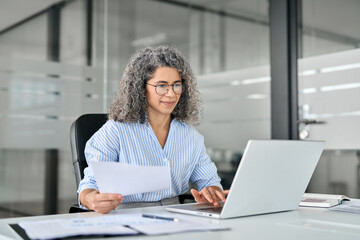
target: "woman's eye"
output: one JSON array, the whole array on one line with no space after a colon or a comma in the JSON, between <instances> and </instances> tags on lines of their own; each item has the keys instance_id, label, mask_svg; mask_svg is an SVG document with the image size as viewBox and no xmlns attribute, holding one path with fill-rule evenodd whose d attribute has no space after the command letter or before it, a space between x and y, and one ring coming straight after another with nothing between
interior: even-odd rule
<instances>
[{"instance_id":1,"label":"woman's eye","mask_svg":"<svg viewBox=\"0 0 360 240\"><path fill-rule=\"evenodd\" d=\"M166 88L168 86L165 84L160 84L156 86L160 88L163 89L161 88Z\"/></svg>"},{"instance_id":2,"label":"woman's eye","mask_svg":"<svg viewBox=\"0 0 360 240\"><path fill-rule=\"evenodd\" d=\"M175 84L174 83L174 87L178 88L181 87L181 84L179 83Z\"/></svg>"}]
</instances>

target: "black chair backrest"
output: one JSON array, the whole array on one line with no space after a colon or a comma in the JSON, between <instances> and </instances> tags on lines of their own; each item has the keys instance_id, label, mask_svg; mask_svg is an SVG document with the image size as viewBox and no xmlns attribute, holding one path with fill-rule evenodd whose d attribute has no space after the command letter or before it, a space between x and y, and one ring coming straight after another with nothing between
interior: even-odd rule
<instances>
[{"instance_id":1,"label":"black chair backrest","mask_svg":"<svg viewBox=\"0 0 360 240\"><path fill-rule=\"evenodd\" d=\"M86 114L81 116L76 120L75 120L71 126L70 133L70 139L72 155L73 160L73 164L77 188L80 182L84 176L84 169L88 166L85 157L84 151L86 143L96 131L97 131L106 123L107 119L107 114Z\"/></svg>"}]
</instances>

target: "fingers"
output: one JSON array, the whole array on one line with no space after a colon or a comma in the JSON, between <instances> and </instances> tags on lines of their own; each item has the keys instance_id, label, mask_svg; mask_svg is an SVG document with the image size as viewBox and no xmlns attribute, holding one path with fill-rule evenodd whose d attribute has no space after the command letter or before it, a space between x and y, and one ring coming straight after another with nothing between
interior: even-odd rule
<instances>
[{"instance_id":1,"label":"fingers","mask_svg":"<svg viewBox=\"0 0 360 240\"><path fill-rule=\"evenodd\" d=\"M217 198L221 199L222 202L225 202L226 200L224 193L219 191L215 191L215 194L219 197Z\"/></svg>"},{"instance_id":2,"label":"fingers","mask_svg":"<svg viewBox=\"0 0 360 240\"><path fill-rule=\"evenodd\" d=\"M212 188L205 188L199 192L204 195L204 196L208 201L209 202L215 204L213 205L218 205L219 198L217 196L211 189Z\"/></svg>"},{"instance_id":3,"label":"fingers","mask_svg":"<svg viewBox=\"0 0 360 240\"><path fill-rule=\"evenodd\" d=\"M196 202L200 203L204 203L207 202L205 198L196 190L195 189L191 189L191 192L194 197Z\"/></svg>"},{"instance_id":4,"label":"fingers","mask_svg":"<svg viewBox=\"0 0 360 240\"><path fill-rule=\"evenodd\" d=\"M214 205L214 206L218 206L219 205L219 201L225 202L226 201L226 197L229 193L229 190L222 191L219 187L213 186L211 186L203 189L199 192L197 193L203 196L207 202L215 204ZM198 192L195 190L194 190L194 191ZM195 200L198 202L196 199Z\"/></svg>"},{"instance_id":5,"label":"fingers","mask_svg":"<svg viewBox=\"0 0 360 240\"><path fill-rule=\"evenodd\" d=\"M122 195L118 194L112 194L106 193L100 194L102 193L98 193L96 194L95 194L91 201L91 208L97 212L100 213L107 213L113 210L118 206L120 205L124 198Z\"/></svg>"},{"instance_id":6,"label":"fingers","mask_svg":"<svg viewBox=\"0 0 360 240\"><path fill-rule=\"evenodd\" d=\"M221 189L217 190L219 189L215 189L215 190L211 188L210 188L209 192L211 193L213 199L213 203L216 207L217 206L219 205L219 201L222 199L217 195L220 194L222 193Z\"/></svg>"},{"instance_id":7,"label":"fingers","mask_svg":"<svg viewBox=\"0 0 360 240\"><path fill-rule=\"evenodd\" d=\"M105 202L97 202L92 205L93 206L93 210L99 213L100 213L104 214L109 212L113 210L122 203L121 202L120 200L119 202L113 201L107 201Z\"/></svg>"},{"instance_id":8,"label":"fingers","mask_svg":"<svg viewBox=\"0 0 360 240\"><path fill-rule=\"evenodd\" d=\"M191 193L194 197L195 199L200 197L200 195L198 191L194 189L191 189Z\"/></svg>"},{"instance_id":9,"label":"fingers","mask_svg":"<svg viewBox=\"0 0 360 240\"><path fill-rule=\"evenodd\" d=\"M100 193L96 195L97 200L100 201L108 201L119 200L123 198L121 194L117 194L105 193L100 194Z\"/></svg>"}]
</instances>

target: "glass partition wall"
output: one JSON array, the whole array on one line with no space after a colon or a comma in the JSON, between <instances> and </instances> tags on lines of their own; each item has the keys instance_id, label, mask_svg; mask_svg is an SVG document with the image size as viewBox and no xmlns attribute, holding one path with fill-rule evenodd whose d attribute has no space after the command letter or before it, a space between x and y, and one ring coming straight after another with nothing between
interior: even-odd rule
<instances>
[{"instance_id":1,"label":"glass partition wall","mask_svg":"<svg viewBox=\"0 0 360 240\"><path fill-rule=\"evenodd\" d=\"M359 49L360 33L358 26L360 19L360 1L354 0L337 1L317 0L302 0L300 35L302 43L299 48L299 53L302 57L298 60L299 74L299 94L298 92L300 121L299 128L299 138L305 140L314 140L321 139L326 141L326 149L323 154L309 186L309 191L314 192L344 194L350 197L360 198L360 134L360 82L359 78L360 68L360 53Z\"/></svg>"},{"instance_id":2,"label":"glass partition wall","mask_svg":"<svg viewBox=\"0 0 360 240\"><path fill-rule=\"evenodd\" d=\"M102 83L101 78L103 69L96 66L88 66L86 49L87 13L88 0L59 2L30 16L24 16L23 20L15 23L0 34L0 82L1 86L0 131L1 136L0 143L0 212L1 216L35 215L47 213L66 212L72 204L76 203L76 188L72 168L69 138L69 131L71 123L83 113L103 111L101 95Z\"/></svg>"},{"instance_id":3,"label":"glass partition wall","mask_svg":"<svg viewBox=\"0 0 360 240\"><path fill-rule=\"evenodd\" d=\"M129 58L138 49L153 45L174 45L188 58L197 77L204 104L204 117L198 129L204 135L208 153L217 166L225 188L229 187L245 146L248 139L270 139L270 115L269 4L267 0L241 0L223 1L201 0L80 0L54 1L34 14L27 15L0 31L0 217L35 215L50 213L65 213L76 200L76 189L69 140L69 131L71 123L82 114L106 112L117 90L122 73ZM299 138L303 140L327 140L326 148L307 190L312 192L346 194L350 197L360 197L359 133L359 82L356 77L359 66L360 54L358 50L360 35L358 28L360 1L354 0L337 1L319 0L301 0L300 37L298 68ZM9 1L2 4L2 9L7 9ZM29 1L19 0L25 8Z\"/></svg>"},{"instance_id":4,"label":"glass partition wall","mask_svg":"<svg viewBox=\"0 0 360 240\"><path fill-rule=\"evenodd\" d=\"M198 84L203 97L205 112L199 131L204 135L209 155L217 164L224 186L228 188L246 143L249 138L270 138L269 17L267 0L247 1L202 1L108 0L73 0L59 2L45 9L40 9L38 14L27 16L4 31L0 29L0 107L0 217L31 215L50 213L65 213L72 204L76 203L76 190L69 140L70 124L83 113L106 112L117 90L122 73L129 58L138 48L154 45L174 45L188 58L198 79Z\"/></svg>"},{"instance_id":5,"label":"glass partition wall","mask_svg":"<svg viewBox=\"0 0 360 240\"><path fill-rule=\"evenodd\" d=\"M194 0L121 0L70 0L52 2L34 14L27 15L0 31L0 217L35 215L50 213L65 213L76 200L76 189L69 140L69 131L71 123L82 114L106 112L117 90L122 73L129 58L137 49L153 45L174 45L188 58L197 77L204 104L204 117L198 129L205 137L208 153L217 166L225 188L229 187L245 146L248 139L270 139L270 118L269 5L268 0L238 0L230 1ZM358 28L360 1L354 0L337 1L319 0L302 0L299 30L300 36L298 68L299 138L303 140L326 140L327 144L307 191L313 192L345 194L351 197L360 197L360 167L359 138L360 84L357 78L360 56L359 49L360 33ZM30 4L24 0L21 4Z\"/></svg>"},{"instance_id":6,"label":"glass partition wall","mask_svg":"<svg viewBox=\"0 0 360 240\"><path fill-rule=\"evenodd\" d=\"M124 1L108 0L105 6L110 11L104 11L110 15L102 20L107 19L108 43L108 75L108 105L116 92L122 72L131 54L138 49L151 45L175 45L189 60L197 77L205 108L204 117L198 129L204 135L209 154L218 166L225 188L229 187L234 173L248 138L270 138L269 66L269 32L268 1L231 1L227 2L209 1Z\"/></svg>"}]
</instances>

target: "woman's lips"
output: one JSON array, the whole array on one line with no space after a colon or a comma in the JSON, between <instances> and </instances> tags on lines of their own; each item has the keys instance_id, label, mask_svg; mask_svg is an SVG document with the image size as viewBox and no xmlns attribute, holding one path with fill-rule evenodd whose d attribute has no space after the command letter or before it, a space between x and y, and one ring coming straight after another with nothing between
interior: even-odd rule
<instances>
[{"instance_id":1,"label":"woman's lips","mask_svg":"<svg viewBox=\"0 0 360 240\"><path fill-rule=\"evenodd\" d=\"M172 106L176 103L174 102L165 102L163 101L162 103L167 106Z\"/></svg>"}]
</instances>

